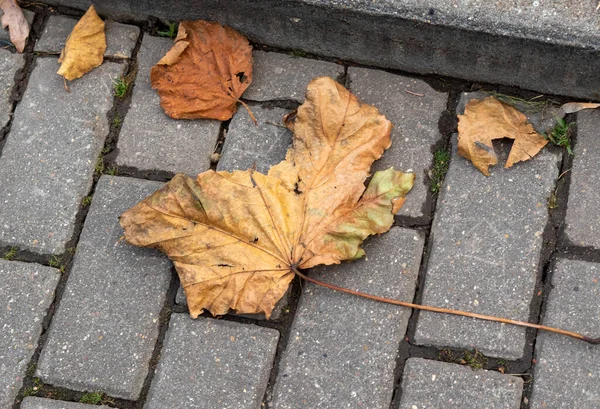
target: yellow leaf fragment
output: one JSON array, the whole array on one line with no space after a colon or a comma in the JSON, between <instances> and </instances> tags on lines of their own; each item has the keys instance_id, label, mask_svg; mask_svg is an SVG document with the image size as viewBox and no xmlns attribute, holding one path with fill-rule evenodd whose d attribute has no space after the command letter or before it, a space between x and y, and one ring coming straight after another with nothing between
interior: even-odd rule
<instances>
[{"instance_id":1,"label":"yellow leaf fragment","mask_svg":"<svg viewBox=\"0 0 600 409\"><path fill-rule=\"evenodd\" d=\"M489 97L482 100L472 100L467 103L464 115L458 115L459 120L458 129L458 154L468 159L485 175L489 176L489 166L497 164L497 158L493 148L492 141L496 139L509 138L515 140L504 168L509 168L515 163L530 159L538 153L548 142L541 134L537 133L527 119L525 115L509 105L502 103L493 97Z\"/></svg>"},{"instance_id":2,"label":"yellow leaf fragment","mask_svg":"<svg viewBox=\"0 0 600 409\"><path fill-rule=\"evenodd\" d=\"M10 39L19 53L22 53L25 47L25 44L30 32L29 25L21 9L16 2L16 0L0 0L0 8L3 12L1 19L2 28L4 29L8 26L9 30Z\"/></svg>"},{"instance_id":3,"label":"yellow leaf fragment","mask_svg":"<svg viewBox=\"0 0 600 409\"><path fill-rule=\"evenodd\" d=\"M173 46L167 53L151 70L151 83L153 88L157 90L161 100L161 105L169 117L179 119L195 119L204 118L222 120L229 120L237 108L237 102L252 80L252 49L246 37L228 27L216 23L198 20L200 21L182 21L179 26L178 33Z\"/></svg>"},{"instance_id":4,"label":"yellow leaf fragment","mask_svg":"<svg viewBox=\"0 0 600 409\"><path fill-rule=\"evenodd\" d=\"M97 14L93 6L90 6L88 10L75 26L69 36L58 60L61 65L57 73L69 81L74 79L79 78L97 66L101 65L106 48L105 24Z\"/></svg>"},{"instance_id":5,"label":"yellow leaf fragment","mask_svg":"<svg viewBox=\"0 0 600 409\"><path fill-rule=\"evenodd\" d=\"M364 185L372 163L390 146L391 123L372 106L361 104L354 95L330 78L320 76L309 84L305 103L299 108L294 127L294 140L285 160L270 169L267 175L254 171L217 172L209 171L199 174L196 180L179 174L161 189L122 215L121 222L128 242L135 245L156 248L168 255L175 265L187 298L190 314L195 318L205 309L216 315L225 314L231 309L244 314L264 313L268 318L277 302L287 290L297 268L308 268L320 264L334 264L363 257L361 243L368 235L384 233L392 226L394 213L398 211L414 182L414 174L405 174L392 168L375 174L366 189Z\"/></svg>"}]
</instances>

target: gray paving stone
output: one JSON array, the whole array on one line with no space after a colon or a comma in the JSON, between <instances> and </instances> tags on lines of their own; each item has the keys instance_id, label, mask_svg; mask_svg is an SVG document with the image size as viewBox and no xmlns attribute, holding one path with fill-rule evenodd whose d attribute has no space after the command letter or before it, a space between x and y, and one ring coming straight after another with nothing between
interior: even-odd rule
<instances>
[{"instance_id":1,"label":"gray paving stone","mask_svg":"<svg viewBox=\"0 0 600 409\"><path fill-rule=\"evenodd\" d=\"M48 399L36 397L26 397L20 406L20 409L109 409L109 406L99 405L92 405Z\"/></svg>"},{"instance_id":2,"label":"gray paving stone","mask_svg":"<svg viewBox=\"0 0 600 409\"><path fill-rule=\"evenodd\" d=\"M4 29L0 29L0 41L5 41L10 42L10 34L8 28ZM23 9L23 12L27 21L28 21L30 27L32 26L33 20L35 16L35 13L31 11ZM0 18L4 14L2 10L0 10Z\"/></svg>"},{"instance_id":3,"label":"gray paving stone","mask_svg":"<svg viewBox=\"0 0 600 409\"><path fill-rule=\"evenodd\" d=\"M361 101L376 106L394 125L392 133L392 146L374 166L371 171L383 170L393 166L397 170L407 171L412 170L416 175L415 184L399 214L414 217L430 216L430 207L426 202L430 183L427 172L433 164L433 145L442 138L438 128L439 119L447 104L447 94L436 91L423 81L400 76L377 70L350 67L348 71L351 91L356 94ZM410 94L406 91L422 95L418 96Z\"/></svg>"},{"instance_id":4,"label":"gray paving stone","mask_svg":"<svg viewBox=\"0 0 600 409\"><path fill-rule=\"evenodd\" d=\"M60 53L64 47L67 39L76 24L78 20L70 17L59 15L51 15L47 21L41 36L34 46L34 51L38 52L55 53ZM130 58L140 33L139 27L120 23L106 19L105 24L105 29L107 45L105 56L121 58Z\"/></svg>"},{"instance_id":5,"label":"gray paving stone","mask_svg":"<svg viewBox=\"0 0 600 409\"><path fill-rule=\"evenodd\" d=\"M411 358L406 361L403 377L400 409L445 409L449 408L472 409L490 408L497 409L519 409L521 405L521 398L523 387L523 379L514 376L504 375L498 372L485 370L473 370L466 366L417 358Z\"/></svg>"},{"instance_id":6,"label":"gray paving stone","mask_svg":"<svg viewBox=\"0 0 600 409\"><path fill-rule=\"evenodd\" d=\"M256 106L250 107L258 122L258 126L253 123L246 109L240 109L234 116L229 126L222 152L222 156L216 169L229 171L236 170L246 170L252 168L255 164L258 171L266 174L271 167L283 160L292 141L292 131L272 124L282 124L282 117L290 111L278 108L269 109Z\"/></svg>"},{"instance_id":7,"label":"gray paving stone","mask_svg":"<svg viewBox=\"0 0 600 409\"><path fill-rule=\"evenodd\" d=\"M244 99L256 101L285 100L291 100L303 103L307 85L314 77L323 76L329 76L335 79L340 78L344 73L344 66L324 61L296 57L286 54L272 52L254 51L253 56L254 61L253 68L253 79L251 84L242 96Z\"/></svg>"},{"instance_id":8,"label":"gray paving stone","mask_svg":"<svg viewBox=\"0 0 600 409\"><path fill-rule=\"evenodd\" d=\"M171 263L166 257L153 250L134 247L121 240L123 233L117 218L126 210L162 186L160 183L121 177L102 176L97 185L92 204L79 241L70 275L59 307L53 319L47 343L42 352L36 373L45 383L82 391L102 391L112 396L133 400L137 399L148 371L148 365L158 335L160 311L164 304L171 276Z\"/></svg>"},{"instance_id":9,"label":"gray paving stone","mask_svg":"<svg viewBox=\"0 0 600 409\"><path fill-rule=\"evenodd\" d=\"M579 112L577 119L578 134L574 154L569 194L565 224L565 234L568 240L576 245L600 248L600 210L598 204L598 193L600 189L600 180L597 176L600 172L600 163L598 159L600 155L599 131L600 123L600 113L597 109Z\"/></svg>"},{"instance_id":10,"label":"gray paving stone","mask_svg":"<svg viewBox=\"0 0 600 409\"><path fill-rule=\"evenodd\" d=\"M394 387L394 372L399 343L404 336L411 310L338 292L306 282L291 331L287 347L282 356L271 407L275 409L300 408L361 407L375 409L389 407ZM311 276L336 285L376 295L409 301L413 299L423 246L423 237L416 231L393 227L387 234L372 238L364 245L367 257L354 262L311 270Z\"/></svg>"},{"instance_id":11,"label":"gray paving stone","mask_svg":"<svg viewBox=\"0 0 600 409\"><path fill-rule=\"evenodd\" d=\"M25 58L23 54L14 54L7 50L0 49L0 128L6 126L10 119L12 112L12 105L10 101L11 94L15 84L15 73L24 66Z\"/></svg>"},{"instance_id":12,"label":"gray paving stone","mask_svg":"<svg viewBox=\"0 0 600 409\"><path fill-rule=\"evenodd\" d=\"M133 92L131 105L122 125L118 142L118 154L116 161L118 165L130 166L142 170L160 170L195 175L210 168L210 156L213 152L220 130L220 122L212 120L174 120L166 115L160 105L160 100L156 91L150 87L150 68L160 60L173 44L172 40L165 38L144 36L138 58L138 71Z\"/></svg>"},{"instance_id":13,"label":"gray paving stone","mask_svg":"<svg viewBox=\"0 0 600 409\"><path fill-rule=\"evenodd\" d=\"M537 362L534 366L534 381L530 408L589 409L600 407L600 345L593 346L578 340L546 332L539 332L536 345L536 354ZM600 263L561 259L557 263L552 276L552 286L547 303L547 307L542 324L576 332L592 337L600 336Z\"/></svg>"},{"instance_id":14,"label":"gray paving stone","mask_svg":"<svg viewBox=\"0 0 600 409\"><path fill-rule=\"evenodd\" d=\"M171 319L159 362L144 409L189 408L260 409L277 347L279 335L277 330L222 320L200 318L194 321L186 314L174 314Z\"/></svg>"},{"instance_id":15,"label":"gray paving stone","mask_svg":"<svg viewBox=\"0 0 600 409\"><path fill-rule=\"evenodd\" d=\"M60 277L59 270L31 263L4 260L0 259L0 278L2 282L0 291L0 408L10 408L20 389L27 370L27 366L38 345L38 339L42 331L42 321L54 298L54 291Z\"/></svg>"},{"instance_id":16,"label":"gray paving stone","mask_svg":"<svg viewBox=\"0 0 600 409\"><path fill-rule=\"evenodd\" d=\"M124 69L122 64L106 62L83 77L70 83L70 92L65 91L62 77L55 74L58 66L56 58L38 58L23 98L16 108L11 129L4 146L0 160L0 244L16 246L39 253L63 253L73 233L75 218L83 198L91 189L94 166L109 130L107 114L113 103L113 79L119 77Z\"/></svg>"},{"instance_id":17,"label":"gray paving stone","mask_svg":"<svg viewBox=\"0 0 600 409\"><path fill-rule=\"evenodd\" d=\"M455 136L452 160L438 203L431 233L432 247L423 290L422 304L469 311L525 321L529 319L530 305L535 285L542 242L542 234L548 219L547 200L551 193L558 175L559 155L545 149L530 161L518 163L508 170L500 165L490 168L491 176L486 177L464 158L457 156ZM418 344L464 348L476 348L486 355L511 359L521 358L525 347L525 330L514 326L442 314L421 312L419 316L414 341ZM510 146L501 143L496 150L500 163L504 163Z\"/></svg>"}]
</instances>

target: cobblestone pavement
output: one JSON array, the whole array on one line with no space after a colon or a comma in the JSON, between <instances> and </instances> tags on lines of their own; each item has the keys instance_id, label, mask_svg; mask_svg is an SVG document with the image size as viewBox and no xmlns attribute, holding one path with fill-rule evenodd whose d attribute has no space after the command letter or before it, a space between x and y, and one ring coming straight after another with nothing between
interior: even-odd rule
<instances>
[{"instance_id":1,"label":"cobblestone pavement","mask_svg":"<svg viewBox=\"0 0 600 409\"><path fill-rule=\"evenodd\" d=\"M149 83L149 71L169 47L171 40L154 35L151 23L138 26L113 22L107 25L108 47L104 64L71 85L68 94L57 72L57 56L76 20L39 5L27 12L35 30L23 56L0 49L0 250L4 259L0 261L0 408L45 409L84 409L99 405L124 409L219 408L244 409L365 408L369 409L600 408L600 348L560 336L494 323L414 311L334 292L312 284L296 282L268 321L260 316L188 317L184 297L169 259L156 252L125 244L117 217L180 171L192 175L210 168L221 170L245 169L254 165L262 172L283 159L291 141L291 131L273 124L302 102L306 85L314 76L329 75L378 108L394 123L393 146L375 166L375 170L392 166L417 173L416 184L390 232L365 242L366 258L350 264L314 269L308 273L335 284L398 299L541 323L593 336L600 336L600 140L600 112L591 110L565 118L574 123L574 157L552 146L532 160L506 170L497 165L488 179L455 152L456 116L478 89L499 91L497 87L431 77L420 77L310 58L300 53L255 47L255 79L244 97L259 121L256 127L243 108L229 121L176 121L165 116ZM436 152L451 152L450 165L439 193L432 193L430 178ZM550 106L527 114L540 131L551 129L559 112ZM133 80L124 98L115 96L112 83L123 75ZM532 97L522 90L502 88L503 93ZM508 145L499 143L499 156L506 157ZM214 152L221 153L218 163L210 159Z\"/></svg>"}]
</instances>

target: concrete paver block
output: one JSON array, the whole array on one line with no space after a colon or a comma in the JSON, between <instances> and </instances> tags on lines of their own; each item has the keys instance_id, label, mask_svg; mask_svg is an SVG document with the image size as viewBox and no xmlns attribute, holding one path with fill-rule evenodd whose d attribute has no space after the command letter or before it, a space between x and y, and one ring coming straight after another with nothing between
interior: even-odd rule
<instances>
[{"instance_id":1,"label":"concrete paver block","mask_svg":"<svg viewBox=\"0 0 600 409\"><path fill-rule=\"evenodd\" d=\"M600 404L600 346L588 344L582 341L556 334L540 331L538 335L535 354L537 362L534 366L534 381L531 400L531 408L566 408L589 409L598 408ZM580 333L592 337L599 337L600 331L600 264L585 261L558 259L552 277L552 283L542 324Z\"/></svg>"},{"instance_id":2,"label":"concrete paver block","mask_svg":"<svg viewBox=\"0 0 600 409\"><path fill-rule=\"evenodd\" d=\"M449 408L472 409L490 408L499 409L519 409L521 405L521 398L523 387L523 379L493 371L483 370L473 370L466 366L417 358L411 358L406 361L403 377L400 409L445 409Z\"/></svg>"},{"instance_id":3,"label":"concrete paver block","mask_svg":"<svg viewBox=\"0 0 600 409\"><path fill-rule=\"evenodd\" d=\"M15 75L17 71L23 68L25 61L24 55L20 54L14 54L7 50L0 50L0 128L1 128L7 125L10 119L12 112L12 105L10 99L12 91L15 85Z\"/></svg>"},{"instance_id":4,"label":"concrete paver block","mask_svg":"<svg viewBox=\"0 0 600 409\"><path fill-rule=\"evenodd\" d=\"M255 101L291 100L299 103L303 103L307 85L312 79L319 76L328 76L337 79L343 75L345 67L330 62L296 57L286 54L272 52L254 51L253 56L254 61L253 68L253 81L241 97L245 99Z\"/></svg>"},{"instance_id":5,"label":"concrete paver block","mask_svg":"<svg viewBox=\"0 0 600 409\"><path fill-rule=\"evenodd\" d=\"M113 80L122 74L124 65L111 62L105 62L81 78L70 83L68 93L64 88L63 78L56 74L58 67L56 58L38 58L25 92L15 111L12 126L0 156L0 244L5 245L16 245L24 249L43 254L63 254L74 232L76 214L80 208L82 198L87 195L92 185L95 164L109 131L107 115L113 104Z\"/></svg>"},{"instance_id":6,"label":"concrete paver block","mask_svg":"<svg viewBox=\"0 0 600 409\"><path fill-rule=\"evenodd\" d=\"M0 407L5 408L11 407L21 387L27 370L27 366L38 345L38 339L42 331L42 321L54 298L55 288L60 278L60 273L56 269L35 264L4 260L0 259L0 278L2 283L0 290Z\"/></svg>"},{"instance_id":7,"label":"concrete paver block","mask_svg":"<svg viewBox=\"0 0 600 409\"><path fill-rule=\"evenodd\" d=\"M162 186L161 183L128 178L102 176L98 183L91 207L80 238L67 284L58 309L52 321L48 338L39 360L37 374L44 382L52 385L83 391L101 391L115 397L134 400L138 398L148 371L148 367L158 334L160 322L159 314L164 304L171 277L171 264L166 257L154 250L131 246L122 239L123 232L117 218L129 208Z\"/></svg>"},{"instance_id":8,"label":"concrete paver block","mask_svg":"<svg viewBox=\"0 0 600 409\"><path fill-rule=\"evenodd\" d=\"M167 38L144 36L138 57L138 71L133 90L131 105L124 119L117 144L118 152L116 159L117 165L134 167L140 170L159 170L177 173L186 173L193 176L210 168L210 157L216 144L220 129L220 122L213 120L175 120L166 115L160 105L160 99L156 91L150 87L150 68L157 63L172 46L173 41Z\"/></svg>"},{"instance_id":9,"label":"concrete paver block","mask_svg":"<svg viewBox=\"0 0 600 409\"><path fill-rule=\"evenodd\" d=\"M144 409L185 408L217 408L260 409L274 358L279 335L277 330L222 320L200 318L193 320L186 314L174 314L171 319L157 368Z\"/></svg>"},{"instance_id":10,"label":"concrete paver block","mask_svg":"<svg viewBox=\"0 0 600 409\"><path fill-rule=\"evenodd\" d=\"M306 283L296 312L287 347L282 356L271 405L273 409L344 407L389 408L394 386L394 372L399 344L405 334L411 310L333 291L310 283ZM351 263L315 268L309 273L312 277L343 287L381 296L412 302L419 269L424 240L420 233L408 229L392 228L388 233L369 239L364 246L366 257Z\"/></svg>"},{"instance_id":11,"label":"concrete paver block","mask_svg":"<svg viewBox=\"0 0 600 409\"><path fill-rule=\"evenodd\" d=\"M600 145L599 140L600 114L599 110L589 110L578 113L577 127L578 133L574 154L569 194L565 224L565 235L572 244L600 249L600 208L598 204L598 197L600 190L600 180L597 176L600 172Z\"/></svg>"},{"instance_id":12,"label":"concrete paver block","mask_svg":"<svg viewBox=\"0 0 600 409\"><path fill-rule=\"evenodd\" d=\"M256 165L256 170L264 174L274 165L285 159L286 152L291 146L292 134L290 130L272 124L281 124L283 116L289 111L278 108L269 109L255 106L250 107L258 122L258 126L253 123L246 109L242 108L236 112L229 126L222 152L222 156L216 170L247 170Z\"/></svg>"},{"instance_id":13,"label":"concrete paver block","mask_svg":"<svg viewBox=\"0 0 600 409\"><path fill-rule=\"evenodd\" d=\"M393 123L392 138L392 145L374 165L371 171L384 170L390 167L406 172L411 171L416 174L415 183L403 207L398 214L417 218L429 215L430 209L426 202L430 185L427 172L433 164L433 145L443 139L437 126L441 116L446 107L448 94L436 91L423 81L376 70L350 67L348 71L350 89L361 101L375 106Z\"/></svg>"},{"instance_id":14,"label":"concrete paver block","mask_svg":"<svg viewBox=\"0 0 600 409\"><path fill-rule=\"evenodd\" d=\"M461 310L525 321L529 319L531 302L537 277L542 246L542 235L548 219L547 200L553 190L558 173L559 155L545 149L531 160L519 163L508 169L497 166L491 168L491 176L486 177L467 160L456 154L456 138L453 138L452 160L440 195L431 232L432 246L423 293L422 304ZM511 359L521 359L525 345L525 329L514 326L443 314L420 312L414 340L417 344L443 347L476 348L486 355ZM509 147L505 144L496 149L500 163L504 163Z\"/></svg>"}]
</instances>

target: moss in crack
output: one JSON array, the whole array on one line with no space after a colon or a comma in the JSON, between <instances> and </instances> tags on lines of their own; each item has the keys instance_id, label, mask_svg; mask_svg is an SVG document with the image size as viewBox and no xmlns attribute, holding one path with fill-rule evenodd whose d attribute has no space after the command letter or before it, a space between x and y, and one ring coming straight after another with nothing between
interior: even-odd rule
<instances>
[{"instance_id":1,"label":"moss in crack","mask_svg":"<svg viewBox=\"0 0 600 409\"><path fill-rule=\"evenodd\" d=\"M433 166L429 173L430 181L430 188L433 193L438 193L442 187L442 183L447 172L449 167L450 157L450 153L446 150L441 149L434 153L434 161Z\"/></svg>"},{"instance_id":2,"label":"moss in crack","mask_svg":"<svg viewBox=\"0 0 600 409\"><path fill-rule=\"evenodd\" d=\"M15 246L12 247L1 257L5 260L12 260L16 256L18 252L18 248Z\"/></svg>"},{"instance_id":3,"label":"moss in crack","mask_svg":"<svg viewBox=\"0 0 600 409\"><path fill-rule=\"evenodd\" d=\"M549 132L544 135L545 138L555 145L566 149L569 155L573 155L571 146L570 129L575 123L567 123L563 118L557 118L557 122L554 128Z\"/></svg>"}]
</instances>

